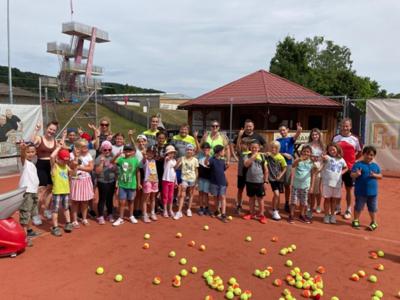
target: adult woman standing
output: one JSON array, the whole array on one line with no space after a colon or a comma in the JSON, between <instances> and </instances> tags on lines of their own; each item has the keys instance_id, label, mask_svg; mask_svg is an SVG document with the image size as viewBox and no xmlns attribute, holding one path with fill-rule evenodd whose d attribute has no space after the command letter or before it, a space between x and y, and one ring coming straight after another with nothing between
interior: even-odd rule
<instances>
[{"instance_id":1,"label":"adult woman standing","mask_svg":"<svg viewBox=\"0 0 400 300\"><path fill-rule=\"evenodd\" d=\"M213 155L213 149L218 145L220 145L224 147L225 151L225 157L227 165L230 161L231 151L230 153L229 141L228 137L220 132L220 125L218 121L215 120L211 122L211 128L210 132L205 132L205 134L203 135L201 143L206 142L211 146L211 155Z\"/></svg>"},{"instance_id":2,"label":"adult woman standing","mask_svg":"<svg viewBox=\"0 0 400 300\"><path fill-rule=\"evenodd\" d=\"M52 187L50 156L55 149L57 145L55 137L56 133L58 129L58 121L51 121L47 125L43 136L39 136L38 133L41 129L41 125L37 124L35 128L34 133L32 140L37 150L37 161L36 166L39 179L39 200L45 208L44 212L44 216L48 219L52 218L51 212L48 208L50 202L50 198ZM39 216L34 216L33 220L36 225L42 224ZM65 138L66 132L63 134L62 145Z\"/></svg>"},{"instance_id":3,"label":"adult woman standing","mask_svg":"<svg viewBox=\"0 0 400 300\"><path fill-rule=\"evenodd\" d=\"M94 148L97 150L96 155L97 157L100 153L100 148L102 143L107 140L112 140L111 122L110 118L106 117L102 117L100 120L99 124L100 124L99 128L97 128L93 125L88 126L95 131L95 135Z\"/></svg>"}]
</instances>

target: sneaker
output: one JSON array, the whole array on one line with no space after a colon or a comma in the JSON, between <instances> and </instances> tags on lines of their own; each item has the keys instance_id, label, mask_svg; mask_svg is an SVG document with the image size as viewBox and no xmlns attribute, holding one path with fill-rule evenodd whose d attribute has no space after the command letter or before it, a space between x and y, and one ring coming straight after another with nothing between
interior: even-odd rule
<instances>
[{"instance_id":1,"label":"sneaker","mask_svg":"<svg viewBox=\"0 0 400 300\"><path fill-rule=\"evenodd\" d=\"M90 209L88 213L89 217L93 219L96 219L97 216L95 211L92 209Z\"/></svg>"},{"instance_id":2,"label":"sneaker","mask_svg":"<svg viewBox=\"0 0 400 300\"><path fill-rule=\"evenodd\" d=\"M322 212L321 207L319 206L317 206L315 211L317 212L315 213L319 213L318 214Z\"/></svg>"},{"instance_id":3,"label":"sneaker","mask_svg":"<svg viewBox=\"0 0 400 300\"><path fill-rule=\"evenodd\" d=\"M30 228L27 232L27 236L30 237L36 237L40 235L40 233L31 229Z\"/></svg>"},{"instance_id":4,"label":"sneaker","mask_svg":"<svg viewBox=\"0 0 400 300\"><path fill-rule=\"evenodd\" d=\"M264 215L260 215L259 218L259 222L262 224L266 224L267 223L267 219Z\"/></svg>"},{"instance_id":5,"label":"sneaker","mask_svg":"<svg viewBox=\"0 0 400 300\"><path fill-rule=\"evenodd\" d=\"M276 221L282 220L281 219L281 217L278 210L274 210L272 213L272 219Z\"/></svg>"},{"instance_id":6,"label":"sneaker","mask_svg":"<svg viewBox=\"0 0 400 300\"><path fill-rule=\"evenodd\" d=\"M175 214L172 210L170 211L169 212L169 216L172 218L174 218Z\"/></svg>"},{"instance_id":7,"label":"sneaker","mask_svg":"<svg viewBox=\"0 0 400 300\"><path fill-rule=\"evenodd\" d=\"M355 219L357 220L353 220L352 222L352 226L354 229L358 229L359 231L360 227L360 223L359 220Z\"/></svg>"},{"instance_id":8,"label":"sneaker","mask_svg":"<svg viewBox=\"0 0 400 300\"><path fill-rule=\"evenodd\" d=\"M169 218L168 211L166 210L164 210L163 215L164 218Z\"/></svg>"},{"instance_id":9,"label":"sneaker","mask_svg":"<svg viewBox=\"0 0 400 300\"><path fill-rule=\"evenodd\" d=\"M202 207L200 207L197 212L197 213L199 216L203 216L204 214L204 208Z\"/></svg>"},{"instance_id":10,"label":"sneaker","mask_svg":"<svg viewBox=\"0 0 400 300\"><path fill-rule=\"evenodd\" d=\"M304 223L309 224L312 222L307 218L307 216L300 215L299 220Z\"/></svg>"},{"instance_id":11,"label":"sneaker","mask_svg":"<svg viewBox=\"0 0 400 300\"><path fill-rule=\"evenodd\" d=\"M285 202L284 208L285 212L290 213L290 207L288 202Z\"/></svg>"},{"instance_id":12,"label":"sneaker","mask_svg":"<svg viewBox=\"0 0 400 300\"><path fill-rule=\"evenodd\" d=\"M71 223L73 224L72 225L74 229L76 229L80 228L80 226L78 222L79 221L75 221Z\"/></svg>"},{"instance_id":13,"label":"sneaker","mask_svg":"<svg viewBox=\"0 0 400 300\"><path fill-rule=\"evenodd\" d=\"M178 220L183 217L183 216L182 212L178 211L179 212L176 212L175 216L173 218L174 220Z\"/></svg>"},{"instance_id":14,"label":"sneaker","mask_svg":"<svg viewBox=\"0 0 400 300\"><path fill-rule=\"evenodd\" d=\"M340 206L337 206L335 210L335 215L341 215L341 210Z\"/></svg>"},{"instance_id":15,"label":"sneaker","mask_svg":"<svg viewBox=\"0 0 400 300\"><path fill-rule=\"evenodd\" d=\"M240 215L242 210L242 206L241 205L237 205L235 211L237 215Z\"/></svg>"},{"instance_id":16,"label":"sneaker","mask_svg":"<svg viewBox=\"0 0 400 300\"><path fill-rule=\"evenodd\" d=\"M58 227L51 227L51 234L58 237L62 236L62 233L60 227L56 226Z\"/></svg>"},{"instance_id":17,"label":"sneaker","mask_svg":"<svg viewBox=\"0 0 400 300\"><path fill-rule=\"evenodd\" d=\"M137 220L133 215L129 217L129 219L132 224L135 224L139 222Z\"/></svg>"},{"instance_id":18,"label":"sneaker","mask_svg":"<svg viewBox=\"0 0 400 300\"><path fill-rule=\"evenodd\" d=\"M336 224L337 223L336 218L336 216L335 215L331 215L330 218L329 222L331 223L329 224Z\"/></svg>"},{"instance_id":19,"label":"sneaker","mask_svg":"<svg viewBox=\"0 0 400 300\"><path fill-rule=\"evenodd\" d=\"M44 213L45 218L49 220L53 219L52 218L52 212L49 210L45 210Z\"/></svg>"},{"instance_id":20,"label":"sneaker","mask_svg":"<svg viewBox=\"0 0 400 300\"><path fill-rule=\"evenodd\" d=\"M288 221L289 224L294 224L295 222L294 218L291 216L289 216L287 221Z\"/></svg>"},{"instance_id":21,"label":"sneaker","mask_svg":"<svg viewBox=\"0 0 400 300\"><path fill-rule=\"evenodd\" d=\"M115 222L115 220L112 214L110 214L107 218L108 222L113 223Z\"/></svg>"},{"instance_id":22,"label":"sneaker","mask_svg":"<svg viewBox=\"0 0 400 300\"><path fill-rule=\"evenodd\" d=\"M71 222L67 223L66 223L64 227L64 231L67 233L68 233L72 232L73 228L73 226Z\"/></svg>"},{"instance_id":23,"label":"sneaker","mask_svg":"<svg viewBox=\"0 0 400 300\"><path fill-rule=\"evenodd\" d=\"M151 223L151 221L148 215L146 214L144 214L142 218L144 223Z\"/></svg>"},{"instance_id":24,"label":"sneaker","mask_svg":"<svg viewBox=\"0 0 400 300\"><path fill-rule=\"evenodd\" d=\"M343 217L343 218L347 220L351 219L352 215L351 216L351 211L348 209L347 209L344 214Z\"/></svg>"},{"instance_id":25,"label":"sneaker","mask_svg":"<svg viewBox=\"0 0 400 300\"><path fill-rule=\"evenodd\" d=\"M221 215L221 213L219 209L217 209L212 216L213 217L217 217L218 219Z\"/></svg>"},{"instance_id":26,"label":"sneaker","mask_svg":"<svg viewBox=\"0 0 400 300\"><path fill-rule=\"evenodd\" d=\"M32 223L36 226L42 225L42 221L40 215L36 215L32 217Z\"/></svg>"},{"instance_id":27,"label":"sneaker","mask_svg":"<svg viewBox=\"0 0 400 300\"><path fill-rule=\"evenodd\" d=\"M257 216L256 215L248 214L242 217L245 221L246 220L257 219Z\"/></svg>"},{"instance_id":28,"label":"sneaker","mask_svg":"<svg viewBox=\"0 0 400 300\"><path fill-rule=\"evenodd\" d=\"M89 221L87 219L83 219L82 222L83 225L88 226L89 225Z\"/></svg>"},{"instance_id":29,"label":"sneaker","mask_svg":"<svg viewBox=\"0 0 400 300\"><path fill-rule=\"evenodd\" d=\"M150 218L152 221L157 221L158 219L156 213L151 213Z\"/></svg>"},{"instance_id":30,"label":"sneaker","mask_svg":"<svg viewBox=\"0 0 400 300\"><path fill-rule=\"evenodd\" d=\"M118 226L124 223L124 220L122 218L118 218L112 225L113 226Z\"/></svg>"},{"instance_id":31,"label":"sneaker","mask_svg":"<svg viewBox=\"0 0 400 300\"><path fill-rule=\"evenodd\" d=\"M306 215L308 219L312 219L313 217L313 213L311 209L308 209L306 213Z\"/></svg>"},{"instance_id":32,"label":"sneaker","mask_svg":"<svg viewBox=\"0 0 400 300\"><path fill-rule=\"evenodd\" d=\"M228 222L226 214L222 214L219 216L218 217L222 222L227 223Z\"/></svg>"},{"instance_id":33,"label":"sneaker","mask_svg":"<svg viewBox=\"0 0 400 300\"><path fill-rule=\"evenodd\" d=\"M207 216L211 216L211 212L207 206L204 210L204 215Z\"/></svg>"},{"instance_id":34,"label":"sneaker","mask_svg":"<svg viewBox=\"0 0 400 300\"><path fill-rule=\"evenodd\" d=\"M374 222L371 222L370 224L366 229L370 231L374 231L378 228L378 224Z\"/></svg>"},{"instance_id":35,"label":"sneaker","mask_svg":"<svg viewBox=\"0 0 400 300\"><path fill-rule=\"evenodd\" d=\"M192 213L191 209L187 209L186 213L187 217L192 217Z\"/></svg>"},{"instance_id":36,"label":"sneaker","mask_svg":"<svg viewBox=\"0 0 400 300\"><path fill-rule=\"evenodd\" d=\"M330 224L330 220L331 216L329 215L325 215L323 219L323 222L326 224Z\"/></svg>"},{"instance_id":37,"label":"sneaker","mask_svg":"<svg viewBox=\"0 0 400 300\"><path fill-rule=\"evenodd\" d=\"M97 218L98 224L101 225L105 225L105 221L103 216L101 216Z\"/></svg>"}]
</instances>

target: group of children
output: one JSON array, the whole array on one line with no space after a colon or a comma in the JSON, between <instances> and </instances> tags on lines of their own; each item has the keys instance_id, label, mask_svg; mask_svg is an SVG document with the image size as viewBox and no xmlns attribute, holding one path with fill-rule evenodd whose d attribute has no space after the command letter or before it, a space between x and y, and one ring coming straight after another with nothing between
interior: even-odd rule
<instances>
[{"instance_id":1,"label":"group of children","mask_svg":"<svg viewBox=\"0 0 400 300\"><path fill-rule=\"evenodd\" d=\"M181 219L184 212L188 218L192 216L193 198L196 186L199 192L198 202L199 206L197 213L201 216L206 215L219 218L222 222L227 222L226 207L226 195L228 183L225 173L230 163L225 158L225 147L221 145L212 146L208 143L186 143L183 156L177 157L177 148L167 142L166 132L158 131L153 144L148 146L146 135L139 135L126 144L123 134L117 134L111 139L102 140L94 159L90 153L88 140L80 138L67 147L65 141L58 142L50 157L52 187L51 216L53 224L50 232L56 236L62 236L62 231L58 223L58 213L61 205L65 219L64 231L69 232L83 225L88 225L88 210L90 202L95 196L95 188L98 187L97 223L103 225L107 221L118 227L125 222L126 205L128 207L128 220L132 223L138 223L137 217L141 217L144 223L158 221L157 211L165 218ZM336 224L335 210L341 199L342 176L348 170L339 145L335 143L329 143L325 149L320 141L313 140L313 130L310 135L310 143L302 146L299 158L288 157L282 152L280 141L273 141L263 150L258 141L248 137L238 139L239 155L237 185L238 190L236 207L237 213L241 214L244 188L249 199L249 212L242 217L246 220L255 219L264 225L267 221L264 203L267 185L271 186L272 194L271 216L273 220L280 221L280 196L284 191L289 176L290 183L290 192L288 222L294 224L296 207L300 208L299 220L305 223L311 223L314 210L318 213L322 211L320 206L321 194L324 199L324 223ZM360 228L358 218L365 204L367 203L373 225L376 224L375 216L377 208L377 185L376 180L382 178L379 167L373 160L376 154L376 148L367 145L363 150L361 159L352 166L351 175L355 182L355 192L356 200L353 227ZM34 145L21 143L21 159L24 166L19 185L27 187L24 203L20 209L20 222L28 232L31 217L38 214L38 202L37 198L38 182L34 160L36 149ZM115 220L114 199L116 188L118 201L117 217ZM210 210L209 195L214 197L214 209ZM174 213L173 206L175 198L179 209ZM288 163L293 158L291 174ZM187 203L184 211L185 199Z\"/></svg>"}]
</instances>

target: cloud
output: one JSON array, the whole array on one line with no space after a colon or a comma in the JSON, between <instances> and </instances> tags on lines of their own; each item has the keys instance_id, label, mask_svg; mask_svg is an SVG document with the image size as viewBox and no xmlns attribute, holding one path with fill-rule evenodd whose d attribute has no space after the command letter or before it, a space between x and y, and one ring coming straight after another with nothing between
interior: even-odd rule
<instances>
[{"instance_id":1,"label":"cloud","mask_svg":"<svg viewBox=\"0 0 400 300\"><path fill-rule=\"evenodd\" d=\"M321 35L351 49L355 68L359 74L376 80L389 91L399 92L400 80L397 69L400 63L400 41L391 34L400 27L400 20L397 15L400 8L400 2L395 0L381 1L354 0L350 2L345 0L335 1L258 0L240 1L232 0L210 1L176 0L130 1L116 0L112 1L74 0L74 20L96 26L109 32L112 43L96 45L94 63L105 67L104 80L131 84L173 92L181 92L194 97L261 68L267 69L277 43L289 34L298 39ZM57 1L44 0L38 1L21 0L11 1L12 35L12 65L22 69L56 76L58 68L58 58L45 52L47 41L69 41L69 37L61 35L61 23L70 20L69 0ZM6 41L2 38L0 46L0 64L7 64ZM5 21L0 26L0 36L6 36ZM5 2L1 3L0 10L5 18Z\"/></svg>"}]
</instances>

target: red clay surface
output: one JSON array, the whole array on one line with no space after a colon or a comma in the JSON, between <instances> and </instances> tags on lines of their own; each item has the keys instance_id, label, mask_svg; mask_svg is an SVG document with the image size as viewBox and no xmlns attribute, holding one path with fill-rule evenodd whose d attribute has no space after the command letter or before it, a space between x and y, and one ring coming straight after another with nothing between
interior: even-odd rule
<instances>
[{"instance_id":1,"label":"red clay surface","mask_svg":"<svg viewBox=\"0 0 400 300\"><path fill-rule=\"evenodd\" d=\"M400 247L398 217L400 209L399 194L400 178L386 178L380 182L379 209L379 228L376 232L356 231L349 226L349 221L339 220L338 225L325 225L320 222L322 215L317 216L312 225L297 223L292 226L285 221L277 222L269 220L265 226L255 221L245 221L235 217L228 225L207 217L194 216L190 219L185 217L179 221L161 219L157 222L148 225L141 222L136 225L126 223L115 229L110 224L101 226L92 221L89 227L82 227L60 238L53 237L48 232L49 224L45 223L39 230L46 231L34 241L34 246L15 258L0 258L0 283L1 299L203 299L207 295L212 295L214 299L223 299L225 294L209 288L202 277L203 272L211 268L226 281L232 276L236 277L243 290L248 289L252 291L253 299L278 299L283 289L288 287L285 282L280 288L272 286L273 279L284 278L290 268L284 266L286 259L291 259L297 267L314 275L317 267L321 265L325 267L324 282L324 300L336 295L341 299L370 299L374 290L379 289L385 293L384 299L393 299L400 289ZM199 272L183 278L181 287L175 289L171 284L172 277L183 268L189 269L197 265ZM378 276L378 282L374 284L362 279L358 282L349 281L351 274L361 270ZM265 279L256 278L252 274L255 269L264 269L270 265L275 269L270 277ZM0 192L17 186L17 178L0 179ZM279 249L296 243L298 250L286 256L279 255ZM385 251L385 258L370 259L368 251L380 249ZM150 249L142 250L144 233L151 233ZM236 191L233 183L228 192L228 202L233 203ZM231 167L228 171L230 182L235 183L236 167ZM154 276L161 276L162 282L159 286L152 285ZM113 281L114 276L119 273L125 277L119 284ZM104 275L95 275L97 266L104 266ZM289 287L297 299L301 299L300 290ZM385 267L384 271L375 271L374 266L381 262ZM185 257L189 261L186 266L179 265L179 259ZM264 246L269 252L265 255L260 255L258 250ZM206 245L207 249L204 253L197 249L200 244ZM365 212L361 220L364 225L369 222ZM190 239L196 242L195 249L187 245ZM175 258L169 258L168 254L173 249L177 254ZM268 189L266 204L270 205L271 193ZM247 235L252 235L253 242L243 241ZM279 242L271 242L271 236L279 236ZM175 237L178 231L184 235L180 240ZM209 231L202 230L205 223L211 227Z\"/></svg>"}]
</instances>

